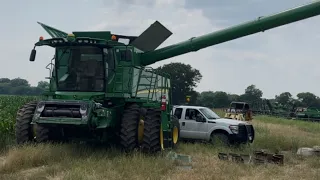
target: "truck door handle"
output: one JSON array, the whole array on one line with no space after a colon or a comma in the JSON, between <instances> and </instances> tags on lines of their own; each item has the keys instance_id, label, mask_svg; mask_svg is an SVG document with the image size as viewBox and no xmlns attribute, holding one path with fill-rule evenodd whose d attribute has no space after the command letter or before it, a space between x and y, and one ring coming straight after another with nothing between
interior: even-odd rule
<instances>
[{"instance_id":1,"label":"truck door handle","mask_svg":"<svg viewBox=\"0 0 320 180\"><path fill-rule=\"evenodd\" d=\"M182 122L182 126L185 126L185 122Z\"/></svg>"}]
</instances>

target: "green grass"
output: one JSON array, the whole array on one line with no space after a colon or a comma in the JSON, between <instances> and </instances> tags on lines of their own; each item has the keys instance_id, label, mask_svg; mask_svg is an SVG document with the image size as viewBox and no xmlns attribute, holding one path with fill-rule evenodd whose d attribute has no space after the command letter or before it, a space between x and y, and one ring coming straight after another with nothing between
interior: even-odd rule
<instances>
[{"instance_id":1,"label":"green grass","mask_svg":"<svg viewBox=\"0 0 320 180\"><path fill-rule=\"evenodd\" d=\"M307 121L298 120L294 120L288 119L278 118L266 116L259 116L259 121L266 123L279 124L286 125L298 128L299 129L308 132L312 132L310 133L316 132L314 133L320 132L320 123L311 123Z\"/></svg>"},{"instance_id":2,"label":"green grass","mask_svg":"<svg viewBox=\"0 0 320 180\"><path fill-rule=\"evenodd\" d=\"M256 130L256 138L254 143L249 146L243 146L237 149L231 148L216 147L210 144L181 142L176 150L178 153L187 154L192 157L193 170L181 170L176 168L175 162L170 161L163 157L163 155L149 156L136 152L126 155L115 149L104 147L95 147L84 144L66 144L58 145L42 144L19 147L13 144L15 116L18 108L36 97L0 96L0 130L2 142L1 146L3 151L0 155L0 179L95 179L210 179L320 179L320 158L302 158L295 155L296 151L299 147L311 147L316 145L320 145L320 130L319 123L306 122L294 120L289 120L264 116L260 116L254 117L253 124ZM280 151L285 151L285 166L270 165L262 166L243 165L230 162L220 161L217 156L218 152L229 152L250 153L254 150L260 149L267 149L272 153ZM217 113L223 118L224 112L218 109ZM7 145L13 145L8 148L3 148Z\"/></svg>"}]
</instances>

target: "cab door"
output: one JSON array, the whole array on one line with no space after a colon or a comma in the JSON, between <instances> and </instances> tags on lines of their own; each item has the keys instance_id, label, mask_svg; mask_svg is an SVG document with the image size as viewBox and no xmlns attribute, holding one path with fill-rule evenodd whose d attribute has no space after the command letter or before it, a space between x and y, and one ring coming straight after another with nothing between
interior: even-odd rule
<instances>
[{"instance_id":1,"label":"cab door","mask_svg":"<svg viewBox=\"0 0 320 180\"><path fill-rule=\"evenodd\" d=\"M206 121L200 122L196 121L197 116L201 117L202 120L204 117L197 109L191 108L185 108L183 112L183 116L181 117L180 124L182 130L183 128L183 136L184 138L193 139L204 139L206 138L206 134L208 129L208 125Z\"/></svg>"}]
</instances>

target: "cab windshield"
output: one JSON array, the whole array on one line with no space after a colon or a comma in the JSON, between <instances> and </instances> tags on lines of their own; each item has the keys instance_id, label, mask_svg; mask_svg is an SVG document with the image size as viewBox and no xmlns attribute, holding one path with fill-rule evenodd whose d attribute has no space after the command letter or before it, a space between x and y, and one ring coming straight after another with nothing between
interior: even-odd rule
<instances>
[{"instance_id":1,"label":"cab windshield","mask_svg":"<svg viewBox=\"0 0 320 180\"><path fill-rule=\"evenodd\" d=\"M104 75L106 74L108 75L106 67L109 68L114 68L114 61L111 50L103 49L97 47L85 46L80 46L76 47L67 47L57 48L56 53L56 63L57 85L57 91L69 91L92 92L101 92L105 90L105 85L107 76Z\"/></svg>"},{"instance_id":2,"label":"cab windshield","mask_svg":"<svg viewBox=\"0 0 320 180\"><path fill-rule=\"evenodd\" d=\"M220 117L210 109L208 108L200 108L199 110L209 119L220 119Z\"/></svg>"}]
</instances>

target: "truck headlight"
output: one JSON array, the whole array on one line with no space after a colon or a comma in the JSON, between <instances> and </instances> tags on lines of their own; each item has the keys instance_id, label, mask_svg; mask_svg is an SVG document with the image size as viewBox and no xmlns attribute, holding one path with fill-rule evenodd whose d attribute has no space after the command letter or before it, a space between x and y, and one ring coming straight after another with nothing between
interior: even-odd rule
<instances>
[{"instance_id":1,"label":"truck headlight","mask_svg":"<svg viewBox=\"0 0 320 180\"><path fill-rule=\"evenodd\" d=\"M230 125L229 128L234 134L238 134L239 132L239 126L237 125Z\"/></svg>"}]
</instances>

